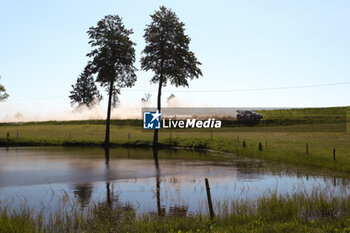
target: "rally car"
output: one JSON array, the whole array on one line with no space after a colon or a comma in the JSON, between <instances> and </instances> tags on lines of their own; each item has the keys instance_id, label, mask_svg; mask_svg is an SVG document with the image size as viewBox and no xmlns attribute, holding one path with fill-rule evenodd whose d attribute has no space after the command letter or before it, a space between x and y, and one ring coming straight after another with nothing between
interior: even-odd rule
<instances>
[{"instance_id":1,"label":"rally car","mask_svg":"<svg viewBox=\"0 0 350 233\"><path fill-rule=\"evenodd\" d=\"M256 111L244 110L238 110L237 113L238 111L236 118L237 116L237 121L238 121L249 124L255 124L259 123L259 122L263 117L262 115L255 112Z\"/></svg>"}]
</instances>

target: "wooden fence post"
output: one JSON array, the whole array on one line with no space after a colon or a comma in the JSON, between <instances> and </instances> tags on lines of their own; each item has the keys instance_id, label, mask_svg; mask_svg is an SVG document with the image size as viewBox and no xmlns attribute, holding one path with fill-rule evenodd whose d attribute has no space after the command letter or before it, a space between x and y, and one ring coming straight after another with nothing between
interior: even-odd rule
<instances>
[{"instance_id":1,"label":"wooden fence post","mask_svg":"<svg viewBox=\"0 0 350 233\"><path fill-rule=\"evenodd\" d=\"M211 197L210 188L209 183L207 178L205 178L205 182L207 195L209 210L211 219L213 219L215 215L214 213Z\"/></svg>"}]
</instances>

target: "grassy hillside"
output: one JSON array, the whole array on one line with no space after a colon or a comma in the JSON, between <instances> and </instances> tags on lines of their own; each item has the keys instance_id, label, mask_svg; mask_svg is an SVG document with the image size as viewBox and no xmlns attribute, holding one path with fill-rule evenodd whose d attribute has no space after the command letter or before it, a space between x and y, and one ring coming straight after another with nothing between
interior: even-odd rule
<instances>
[{"instance_id":1,"label":"grassy hillside","mask_svg":"<svg viewBox=\"0 0 350 233\"><path fill-rule=\"evenodd\" d=\"M345 123L347 120L347 107L335 107L331 108L312 108L292 109L270 110L266 110L256 111L264 116L264 118L262 123L268 125L268 124L283 125L305 124L326 123Z\"/></svg>"}]
</instances>

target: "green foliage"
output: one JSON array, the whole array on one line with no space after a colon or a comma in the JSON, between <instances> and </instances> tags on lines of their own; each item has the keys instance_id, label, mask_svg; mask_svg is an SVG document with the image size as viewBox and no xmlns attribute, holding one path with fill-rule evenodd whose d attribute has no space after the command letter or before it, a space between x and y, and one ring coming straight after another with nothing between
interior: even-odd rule
<instances>
[{"instance_id":1,"label":"green foliage","mask_svg":"<svg viewBox=\"0 0 350 233\"><path fill-rule=\"evenodd\" d=\"M143 51L144 57L141 58L141 68L146 71L151 70L155 73L151 81L152 83L157 83L161 82L162 85L166 85L167 81L176 86L188 86L188 78L192 79L197 78L202 75L201 71L198 67L201 63L197 61L197 59L194 54L189 49L190 38L184 33L184 23L180 22L179 19L174 12L161 5L160 10L151 15L152 21L145 30L144 37L146 41L146 46Z\"/></svg>"},{"instance_id":2,"label":"green foliage","mask_svg":"<svg viewBox=\"0 0 350 233\"><path fill-rule=\"evenodd\" d=\"M108 87L111 82L115 83L116 89L133 86L136 81L136 73L135 75L136 68L132 65L135 61L135 53L134 44L129 37L133 32L125 28L120 17L116 15L107 15L106 17L98 22L96 27L90 27L88 34L90 39L89 43L93 49L87 56L93 59L88 64L86 68L89 74L97 74L96 81L101 83L102 86Z\"/></svg>"},{"instance_id":3,"label":"green foliage","mask_svg":"<svg viewBox=\"0 0 350 233\"><path fill-rule=\"evenodd\" d=\"M102 98L95 84L93 77L89 75L85 70L78 78L75 85L72 85L73 90L69 93L72 94L68 97L72 100L71 101L72 106L76 104L78 105L78 107L85 105L88 107L97 102L93 102L95 101L100 101Z\"/></svg>"},{"instance_id":4,"label":"green foliage","mask_svg":"<svg viewBox=\"0 0 350 233\"><path fill-rule=\"evenodd\" d=\"M9 96L9 95L6 91L6 90L4 86L0 84L0 102L5 101ZM1 75L0 78L1 80Z\"/></svg>"}]
</instances>

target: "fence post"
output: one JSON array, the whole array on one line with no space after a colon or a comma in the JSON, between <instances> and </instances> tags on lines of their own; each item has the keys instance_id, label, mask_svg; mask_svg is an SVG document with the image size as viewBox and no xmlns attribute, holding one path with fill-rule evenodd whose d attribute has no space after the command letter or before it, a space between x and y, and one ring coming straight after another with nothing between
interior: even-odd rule
<instances>
[{"instance_id":1,"label":"fence post","mask_svg":"<svg viewBox=\"0 0 350 233\"><path fill-rule=\"evenodd\" d=\"M130 141L130 131L128 134L128 141Z\"/></svg>"},{"instance_id":2,"label":"fence post","mask_svg":"<svg viewBox=\"0 0 350 233\"><path fill-rule=\"evenodd\" d=\"M246 146L246 143L244 139L243 141L243 148L247 147Z\"/></svg>"},{"instance_id":3,"label":"fence post","mask_svg":"<svg viewBox=\"0 0 350 233\"><path fill-rule=\"evenodd\" d=\"M336 159L335 155L336 157L336 151L334 147L333 150L333 158L334 162Z\"/></svg>"},{"instance_id":4,"label":"fence post","mask_svg":"<svg viewBox=\"0 0 350 233\"><path fill-rule=\"evenodd\" d=\"M259 151L262 151L263 150L262 143L260 141L258 147Z\"/></svg>"},{"instance_id":5,"label":"fence post","mask_svg":"<svg viewBox=\"0 0 350 233\"><path fill-rule=\"evenodd\" d=\"M205 182L207 195L209 210L211 219L213 219L215 215L214 212L212 204L210 189L209 183L207 178L205 178Z\"/></svg>"},{"instance_id":6,"label":"fence post","mask_svg":"<svg viewBox=\"0 0 350 233\"><path fill-rule=\"evenodd\" d=\"M211 130L211 141L213 138L213 132Z\"/></svg>"},{"instance_id":7,"label":"fence post","mask_svg":"<svg viewBox=\"0 0 350 233\"><path fill-rule=\"evenodd\" d=\"M306 142L306 154L309 154L308 142L307 144Z\"/></svg>"}]
</instances>

